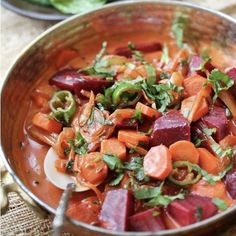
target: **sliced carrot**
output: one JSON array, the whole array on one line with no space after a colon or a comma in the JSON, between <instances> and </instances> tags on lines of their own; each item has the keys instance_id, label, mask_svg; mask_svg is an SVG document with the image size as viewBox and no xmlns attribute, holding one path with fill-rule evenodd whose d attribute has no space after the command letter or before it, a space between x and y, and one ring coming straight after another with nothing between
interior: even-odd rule
<instances>
[{"instance_id":1,"label":"sliced carrot","mask_svg":"<svg viewBox=\"0 0 236 236\"><path fill-rule=\"evenodd\" d=\"M208 103L206 98L203 97L201 101L197 110L194 111L196 112L191 113L192 109L193 109L194 101L196 100L196 96L192 96L183 100L181 104L181 112L189 121L190 122L199 120L200 118L208 113L209 109ZM191 115L191 120L190 117L190 113Z\"/></svg>"},{"instance_id":2,"label":"sliced carrot","mask_svg":"<svg viewBox=\"0 0 236 236\"><path fill-rule=\"evenodd\" d=\"M54 119L50 117L46 114L39 112L35 114L32 119L32 124L50 133L60 133L60 132L62 128L62 124L57 121Z\"/></svg>"},{"instance_id":3,"label":"sliced carrot","mask_svg":"<svg viewBox=\"0 0 236 236\"><path fill-rule=\"evenodd\" d=\"M229 109L234 117L236 116L236 100L230 92L225 90L223 90L219 93L218 97L219 95L219 97L225 104Z\"/></svg>"},{"instance_id":4,"label":"sliced carrot","mask_svg":"<svg viewBox=\"0 0 236 236\"><path fill-rule=\"evenodd\" d=\"M126 108L128 109L117 109L110 115L109 120L110 120L116 125L122 124L123 121L129 119L130 119L134 116L136 111L134 110L136 109L132 109Z\"/></svg>"},{"instance_id":5,"label":"sliced carrot","mask_svg":"<svg viewBox=\"0 0 236 236\"><path fill-rule=\"evenodd\" d=\"M202 179L191 187L191 193L206 197L213 198L219 198L224 199L228 206L229 206L232 204L232 200L228 197L226 190L226 186L222 181L218 181L213 185L209 184L209 183Z\"/></svg>"},{"instance_id":6,"label":"sliced carrot","mask_svg":"<svg viewBox=\"0 0 236 236\"><path fill-rule=\"evenodd\" d=\"M103 155L103 153L99 152L90 152L92 153L82 155L82 162L80 165L80 175L87 181L92 184L98 184L104 181L107 176L108 172L108 168L105 162L101 159Z\"/></svg>"},{"instance_id":7,"label":"sliced carrot","mask_svg":"<svg viewBox=\"0 0 236 236\"><path fill-rule=\"evenodd\" d=\"M234 135L227 135L226 137L222 139L219 143L222 148L225 149L228 147L231 147L236 146L236 136Z\"/></svg>"},{"instance_id":8,"label":"sliced carrot","mask_svg":"<svg viewBox=\"0 0 236 236\"><path fill-rule=\"evenodd\" d=\"M65 173L66 172L66 168L67 160L63 159L56 159L55 164L55 168L60 172Z\"/></svg>"},{"instance_id":9,"label":"sliced carrot","mask_svg":"<svg viewBox=\"0 0 236 236\"><path fill-rule=\"evenodd\" d=\"M206 82L206 78L203 77L197 74L193 74L184 80L183 84L185 91L187 94L187 96L192 96L197 95L197 94L203 87Z\"/></svg>"},{"instance_id":10,"label":"sliced carrot","mask_svg":"<svg viewBox=\"0 0 236 236\"><path fill-rule=\"evenodd\" d=\"M172 161L171 154L167 147L163 145L159 145L159 146L152 147L145 156L143 165L144 167L144 174L148 176L156 179L163 180L169 175L172 170Z\"/></svg>"},{"instance_id":11,"label":"sliced carrot","mask_svg":"<svg viewBox=\"0 0 236 236\"><path fill-rule=\"evenodd\" d=\"M170 80L168 81L176 85L177 86L182 86L184 81L183 75L182 74L178 72L174 72L171 76Z\"/></svg>"},{"instance_id":12,"label":"sliced carrot","mask_svg":"<svg viewBox=\"0 0 236 236\"><path fill-rule=\"evenodd\" d=\"M236 118L235 120L233 119L231 120L230 120L228 124L229 124L229 128L232 134L236 136Z\"/></svg>"},{"instance_id":13,"label":"sliced carrot","mask_svg":"<svg viewBox=\"0 0 236 236\"><path fill-rule=\"evenodd\" d=\"M119 130L118 135L118 140L121 142L128 143L132 144L136 146L143 146L147 145L149 141L149 137L144 134L143 133L132 130Z\"/></svg>"},{"instance_id":14,"label":"sliced carrot","mask_svg":"<svg viewBox=\"0 0 236 236\"><path fill-rule=\"evenodd\" d=\"M121 142L116 138L109 138L111 139L103 140L101 143L101 152L104 153L108 153L113 154L117 156L123 161L127 160L126 159L126 148L125 144Z\"/></svg>"},{"instance_id":15,"label":"sliced carrot","mask_svg":"<svg viewBox=\"0 0 236 236\"><path fill-rule=\"evenodd\" d=\"M161 116L161 113L154 109L148 106L143 104L144 103L138 102L136 105L135 109L141 112L141 114L142 114L148 117L152 118L156 117L154 118L157 118Z\"/></svg>"},{"instance_id":16,"label":"sliced carrot","mask_svg":"<svg viewBox=\"0 0 236 236\"><path fill-rule=\"evenodd\" d=\"M172 156L173 161L188 161L195 164L198 164L199 160L199 154L197 150L194 145L190 141L182 140L180 141L178 141L171 145L170 144L169 150Z\"/></svg>"},{"instance_id":17,"label":"sliced carrot","mask_svg":"<svg viewBox=\"0 0 236 236\"><path fill-rule=\"evenodd\" d=\"M208 151L207 149L203 148L198 148L199 156L199 164L201 168L205 170L209 173L215 175L217 175L219 172L219 159Z\"/></svg>"}]
</instances>

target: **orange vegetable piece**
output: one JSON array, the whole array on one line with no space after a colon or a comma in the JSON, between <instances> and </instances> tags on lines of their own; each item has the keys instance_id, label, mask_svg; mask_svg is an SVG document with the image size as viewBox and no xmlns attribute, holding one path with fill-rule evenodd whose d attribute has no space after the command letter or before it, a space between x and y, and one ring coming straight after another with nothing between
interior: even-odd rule
<instances>
[{"instance_id":1,"label":"orange vegetable piece","mask_svg":"<svg viewBox=\"0 0 236 236\"><path fill-rule=\"evenodd\" d=\"M56 159L55 164L55 168L60 172L65 173L66 172L66 168L67 160L63 159Z\"/></svg>"},{"instance_id":2,"label":"orange vegetable piece","mask_svg":"<svg viewBox=\"0 0 236 236\"><path fill-rule=\"evenodd\" d=\"M144 134L143 133L132 130L119 130L118 135L118 140L121 142L128 143L132 144L136 146L145 146L149 141L149 137Z\"/></svg>"},{"instance_id":3,"label":"orange vegetable piece","mask_svg":"<svg viewBox=\"0 0 236 236\"><path fill-rule=\"evenodd\" d=\"M208 151L207 149L203 148L198 148L199 156L199 164L201 168L205 170L210 174L217 175L219 172L219 159Z\"/></svg>"},{"instance_id":4,"label":"orange vegetable piece","mask_svg":"<svg viewBox=\"0 0 236 236\"><path fill-rule=\"evenodd\" d=\"M197 74L193 74L184 80L183 85L185 90L184 90L188 96L192 96L197 95L198 91L199 93L200 91L206 82L206 78L203 77Z\"/></svg>"},{"instance_id":5,"label":"orange vegetable piece","mask_svg":"<svg viewBox=\"0 0 236 236\"><path fill-rule=\"evenodd\" d=\"M101 152L104 153L108 153L113 154L117 156L123 161L127 160L126 159L126 148L125 144L121 142L116 138L109 138L111 139L103 140L101 143Z\"/></svg>"},{"instance_id":6,"label":"orange vegetable piece","mask_svg":"<svg viewBox=\"0 0 236 236\"><path fill-rule=\"evenodd\" d=\"M172 159L171 154L167 147L163 145L159 145L159 146L152 147L145 156L143 165L144 167L144 174L148 176L156 179L163 180L169 175L172 170Z\"/></svg>"},{"instance_id":7,"label":"orange vegetable piece","mask_svg":"<svg viewBox=\"0 0 236 236\"><path fill-rule=\"evenodd\" d=\"M236 117L236 100L230 92L225 90L223 90L219 93L219 97L225 104L229 109L234 117Z\"/></svg>"},{"instance_id":8,"label":"orange vegetable piece","mask_svg":"<svg viewBox=\"0 0 236 236\"><path fill-rule=\"evenodd\" d=\"M223 150L224 149L225 149L230 146L231 147L236 146L236 136L234 135L227 135L226 137L222 139L219 143Z\"/></svg>"},{"instance_id":9,"label":"orange vegetable piece","mask_svg":"<svg viewBox=\"0 0 236 236\"><path fill-rule=\"evenodd\" d=\"M207 101L207 99L203 97L201 101L197 110L196 109L194 113L191 114L191 110L192 110L195 99L196 101L196 96L192 96L183 100L181 104L181 112L189 121L190 122L199 120L200 118L208 113L209 109ZM191 115L191 119L188 117L190 117L190 113Z\"/></svg>"},{"instance_id":10,"label":"orange vegetable piece","mask_svg":"<svg viewBox=\"0 0 236 236\"><path fill-rule=\"evenodd\" d=\"M62 128L62 124L57 121L54 119L50 117L46 114L39 112L35 114L32 119L32 124L50 133L60 133L60 132Z\"/></svg>"},{"instance_id":11,"label":"orange vegetable piece","mask_svg":"<svg viewBox=\"0 0 236 236\"><path fill-rule=\"evenodd\" d=\"M191 141L182 140L180 141L178 141L171 145L170 144L169 150L172 156L172 160L175 161L188 161L195 164L198 164L199 160L199 154L193 143L189 142Z\"/></svg>"},{"instance_id":12,"label":"orange vegetable piece","mask_svg":"<svg viewBox=\"0 0 236 236\"><path fill-rule=\"evenodd\" d=\"M156 117L154 118L157 118L161 116L161 113L154 109L148 106L143 104L144 103L138 102L136 105L135 109L141 112L141 114L142 114L148 117L152 118Z\"/></svg>"},{"instance_id":13,"label":"orange vegetable piece","mask_svg":"<svg viewBox=\"0 0 236 236\"><path fill-rule=\"evenodd\" d=\"M229 207L232 203L232 201L228 196L226 190L226 186L222 181L218 181L213 185L209 184L208 182L203 179L191 186L191 193L211 198L220 198L224 200Z\"/></svg>"},{"instance_id":14,"label":"orange vegetable piece","mask_svg":"<svg viewBox=\"0 0 236 236\"><path fill-rule=\"evenodd\" d=\"M108 168L106 164L102 159L103 153L99 152L90 152L92 153L82 155L81 157L82 159L82 163L80 163L80 173L83 178L87 181L92 184L98 184L104 181L107 176L108 172Z\"/></svg>"}]
</instances>

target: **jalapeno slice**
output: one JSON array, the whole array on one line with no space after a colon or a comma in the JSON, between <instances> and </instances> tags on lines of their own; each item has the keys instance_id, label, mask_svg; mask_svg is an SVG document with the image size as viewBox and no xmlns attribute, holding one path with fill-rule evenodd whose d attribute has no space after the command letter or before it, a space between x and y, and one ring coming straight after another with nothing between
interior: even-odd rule
<instances>
[{"instance_id":1,"label":"jalapeno slice","mask_svg":"<svg viewBox=\"0 0 236 236\"><path fill-rule=\"evenodd\" d=\"M72 93L66 90L61 90L56 92L55 92L51 99L49 103L50 108L52 112L52 115L60 122L67 124L69 123L76 110L76 103L73 97Z\"/></svg>"},{"instance_id":2,"label":"jalapeno slice","mask_svg":"<svg viewBox=\"0 0 236 236\"><path fill-rule=\"evenodd\" d=\"M173 169L169 176L168 177L169 180L174 183L181 186L190 185L195 183L199 181L201 177L201 173L197 172L196 169L198 169L193 167L198 167L198 166L187 161L177 161L173 163Z\"/></svg>"},{"instance_id":3,"label":"jalapeno slice","mask_svg":"<svg viewBox=\"0 0 236 236\"><path fill-rule=\"evenodd\" d=\"M119 85L118 85L112 95L112 103L116 106L122 107L127 106L129 106L135 104L140 97L140 93L141 89L140 85L136 84L127 83L123 83Z\"/></svg>"}]
</instances>

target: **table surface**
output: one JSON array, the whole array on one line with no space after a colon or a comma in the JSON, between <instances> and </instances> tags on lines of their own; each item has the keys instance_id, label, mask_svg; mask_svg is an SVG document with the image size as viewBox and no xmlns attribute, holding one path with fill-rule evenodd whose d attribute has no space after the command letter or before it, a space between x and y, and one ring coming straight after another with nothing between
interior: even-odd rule
<instances>
[{"instance_id":1,"label":"table surface","mask_svg":"<svg viewBox=\"0 0 236 236\"><path fill-rule=\"evenodd\" d=\"M55 22L50 22L35 20L18 15L1 7L1 47L0 88L3 81L3 79L9 67L23 48L35 38L51 26L55 24ZM27 206L22 206L25 204L15 195L11 193L10 204L10 208L8 213L0 218L2 226L2 235L50 235L51 231L50 220L39 220ZM223 11L228 14L236 18L236 0L193 0L188 2L194 2L201 5ZM31 222L31 231L27 230L28 225L24 222L24 215L27 214L31 218L33 217L35 220ZM227 236L236 235L236 230L235 227L223 235ZM11 218L9 213L13 213L15 217ZM9 227L7 231L5 227Z\"/></svg>"}]
</instances>

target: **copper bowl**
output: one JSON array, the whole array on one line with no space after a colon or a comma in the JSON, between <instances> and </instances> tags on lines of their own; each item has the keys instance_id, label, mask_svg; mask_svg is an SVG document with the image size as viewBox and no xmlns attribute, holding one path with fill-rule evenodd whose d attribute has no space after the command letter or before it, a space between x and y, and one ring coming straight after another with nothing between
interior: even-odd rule
<instances>
[{"instance_id":1,"label":"copper bowl","mask_svg":"<svg viewBox=\"0 0 236 236\"><path fill-rule=\"evenodd\" d=\"M32 88L36 85L39 78L47 78L56 70L51 57L64 48L72 47L84 51L86 45L86 50L91 50L87 44L100 46L100 38L119 35L120 38L125 37L126 32L135 32L136 35L141 34L147 30L152 30L160 34L166 29L170 31L172 22L178 13L189 18L190 35L199 42L204 41L217 44L219 49L229 54L232 58L236 58L236 20L222 13L185 3L174 1L128 1L115 3L86 14L75 16L56 25L48 30L30 44L18 57L7 73L2 90L1 105L2 105L1 122L2 127L1 138L2 143L1 154L6 168L16 182L25 193L45 211L51 214L55 214L55 210L32 193L19 175L18 166L18 159L14 150L18 145L18 135L23 126L23 122L19 117L23 117L27 110L27 99ZM225 211L201 222L177 229L162 231L154 233L147 232L143 233L134 233L137 235L195 235L207 232L220 226L230 219L235 218L236 212L236 205ZM98 236L109 235L117 235L128 236L135 235L131 232L115 232L73 220L67 219L65 225L65 229L76 234L76 231L80 235L94 235Z\"/></svg>"}]
</instances>

